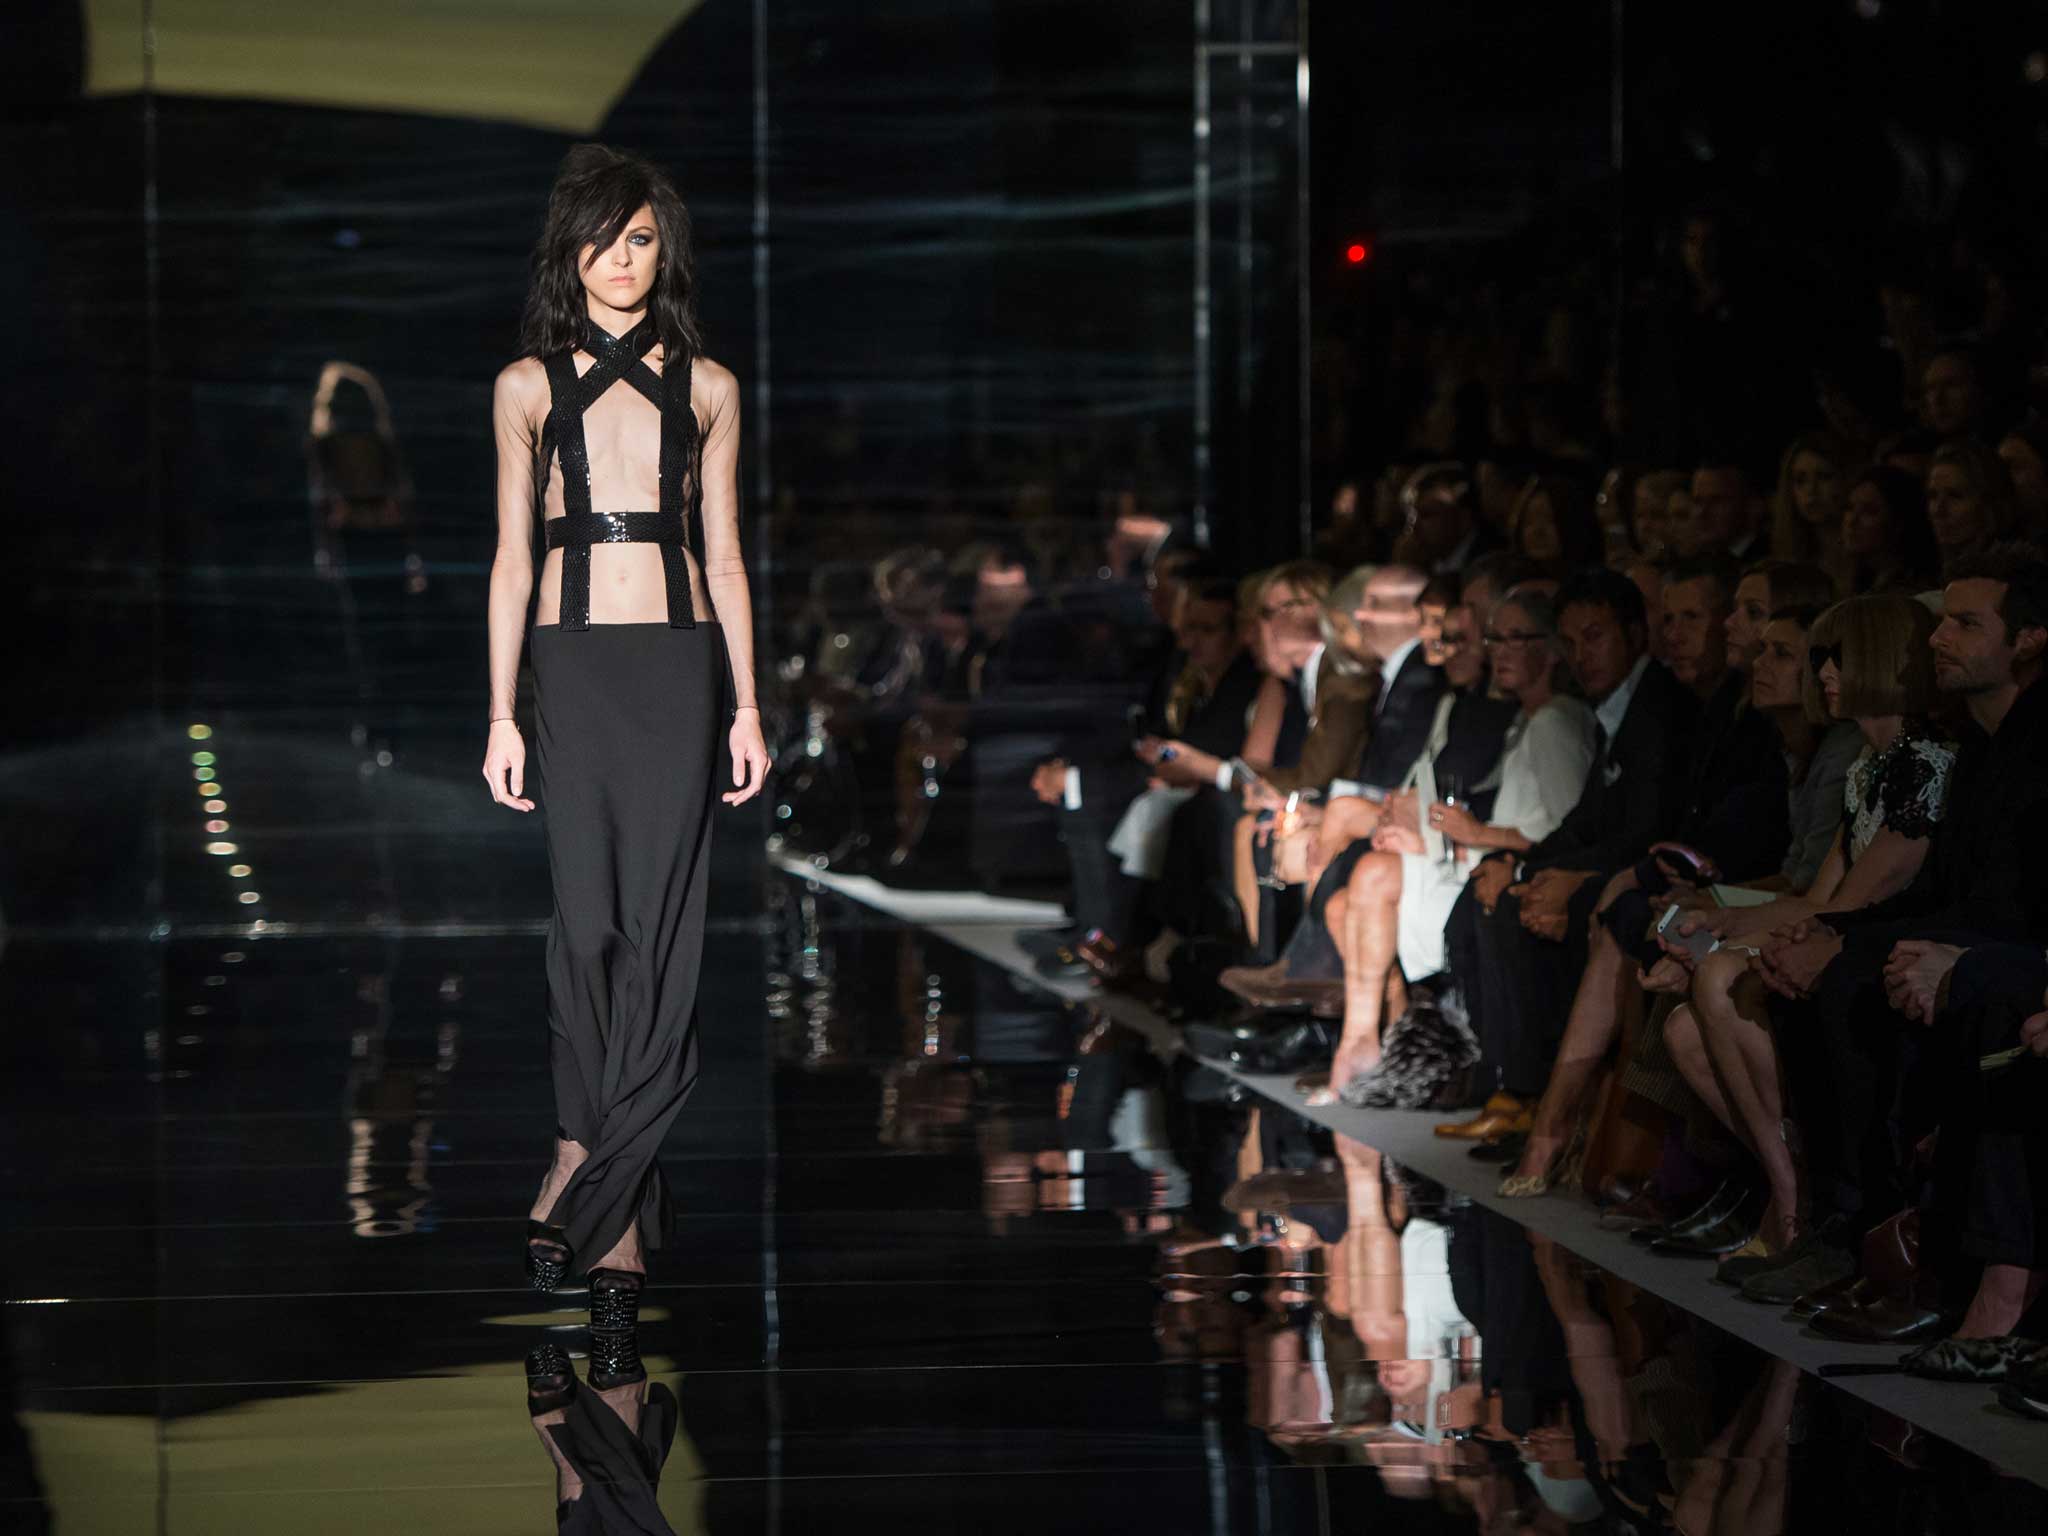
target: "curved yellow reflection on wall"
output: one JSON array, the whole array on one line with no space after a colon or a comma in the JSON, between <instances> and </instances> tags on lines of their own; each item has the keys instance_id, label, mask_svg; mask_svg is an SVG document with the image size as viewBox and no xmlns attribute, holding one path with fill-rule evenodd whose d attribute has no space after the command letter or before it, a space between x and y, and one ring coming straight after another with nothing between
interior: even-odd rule
<instances>
[{"instance_id":1,"label":"curved yellow reflection on wall","mask_svg":"<svg viewBox=\"0 0 2048 1536\"><path fill-rule=\"evenodd\" d=\"M351 0L345 6L306 0L154 0L154 88L176 95L262 99L356 109L510 121L580 134L594 131L659 41L701 0ZM143 0L84 0L88 32L88 94L136 93L144 87Z\"/></svg>"}]
</instances>

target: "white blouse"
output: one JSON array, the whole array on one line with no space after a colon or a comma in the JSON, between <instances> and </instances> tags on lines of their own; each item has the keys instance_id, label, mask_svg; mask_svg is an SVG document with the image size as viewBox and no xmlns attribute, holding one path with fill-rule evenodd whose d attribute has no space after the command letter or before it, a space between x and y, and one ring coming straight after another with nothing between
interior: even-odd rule
<instances>
[{"instance_id":1,"label":"white blouse","mask_svg":"<svg viewBox=\"0 0 2048 1536\"><path fill-rule=\"evenodd\" d=\"M1595 713L1582 699L1556 694L1531 716L1518 716L1508 729L1498 771L1498 790L1489 823L1514 829L1535 844L1555 830L1578 802L1596 752Z\"/></svg>"}]
</instances>

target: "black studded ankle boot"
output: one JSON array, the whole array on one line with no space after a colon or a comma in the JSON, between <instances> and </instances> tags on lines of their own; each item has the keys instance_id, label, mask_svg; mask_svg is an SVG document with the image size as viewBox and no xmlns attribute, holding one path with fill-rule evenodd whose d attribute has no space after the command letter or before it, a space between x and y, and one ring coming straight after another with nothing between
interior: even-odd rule
<instances>
[{"instance_id":1,"label":"black studded ankle boot","mask_svg":"<svg viewBox=\"0 0 2048 1536\"><path fill-rule=\"evenodd\" d=\"M645 1280L641 1273L600 1267L588 1273L591 1345L587 1378L592 1387L602 1390L644 1381L647 1375L639 1353L638 1308Z\"/></svg>"}]
</instances>

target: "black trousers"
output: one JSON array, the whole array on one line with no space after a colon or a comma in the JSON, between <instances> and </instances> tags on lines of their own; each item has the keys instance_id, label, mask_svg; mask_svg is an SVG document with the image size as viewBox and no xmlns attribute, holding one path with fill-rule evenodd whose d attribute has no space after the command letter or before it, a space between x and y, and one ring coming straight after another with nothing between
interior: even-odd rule
<instances>
[{"instance_id":1,"label":"black trousers","mask_svg":"<svg viewBox=\"0 0 2048 1536\"><path fill-rule=\"evenodd\" d=\"M1536 1098L1547 1084L1586 958L1590 919L1605 882L1597 876L1582 883L1568 904L1566 936L1561 943L1539 938L1521 928L1519 898L1504 893L1490 916L1479 906L1470 883L1460 894L1445 929L1449 971L1461 984L1472 1025L1481 1047L1480 1079L1520 1098Z\"/></svg>"},{"instance_id":2,"label":"black trousers","mask_svg":"<svg viewBox=\"0 0 2048 1536\"><path fill-rule=\"evenodd\" d=\"M1939 1097L1925 1066L1935 1037L1894 1013L1884 993L1883 969L1895 944L1909 937L1970 946L1975 935L1929 931L1908 919L1899 923L1852 929L1816 985L1811 1010L1772 1008L1794 1102L1794 1117L1801 1127L1816 1214L1840 1213L1866 1223L1884 1218L1913 1202L1915 1194L1906 1177L1910 1147L1936 1123Z\"/></svg>"},{"instance_id":3,"label":"black trousers","mask_svg":"<svg viewBox=\"0 0 2048 1536\"><path fill-rule=\"evenodd\" d=\"M1979 1067L1980 1058L2020 1044L2020 1023L2043 1008L2044 990L2048 990L2048 955L2034 945L1990 944L1971 948L1959 959L1951 976L1948 1003L1932 1031L1940 1091L1940 1132L1935 1163L1935 1197L1927 1230L1942 1247L1983 1263L2048 1269L2048 1113L2048 1060L2030 1053L2010 1065L1988 1072Z\"/></svg>"},{"instance_id":4,"label":"black trousers","mask_svg":"<svg viewBox=\"0 0 2048 1536\"><path fill-rule=\"evenodd\" d=\"M1060 840L1066 848L1072 883L1072 897L1069 908L1076 926L1084 933L1098 928L1120 944L1148 939L1150 934L1138 931L1142 883L1124 873L1119 860L1106 846L1126 808L1144 786L1142 776L1123 771L1120 765L1084 763L1079 766L1082 804L1075 810L1062 805L1057 810Z\"/></svg>"}]
</instances>

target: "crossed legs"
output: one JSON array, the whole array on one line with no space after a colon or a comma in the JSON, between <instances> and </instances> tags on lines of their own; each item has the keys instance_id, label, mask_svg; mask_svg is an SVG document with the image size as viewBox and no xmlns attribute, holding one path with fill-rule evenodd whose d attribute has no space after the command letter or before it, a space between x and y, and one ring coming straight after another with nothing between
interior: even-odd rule
<instances>
[{"instance_id":1,"label":"crossed legs","mask_svg":"<svg viewBox=\"0 0 2048 1536\"><path fill-rule=\"evenodd\" d=\"M1764 1231L1781 1244L1797 1238L1806 1221L1805 1191L1784 1113L1785 1098L1777 1050L1770 1030L1765 991L1741 950L1723 950L1705 957L1695 972L1691 1002L1667 1019L1665 1036L1683 1076L1717 1117L1757 1158L1768 1180L1770 1203L1765 1212Z\"/></svg>"}]
</instances>

